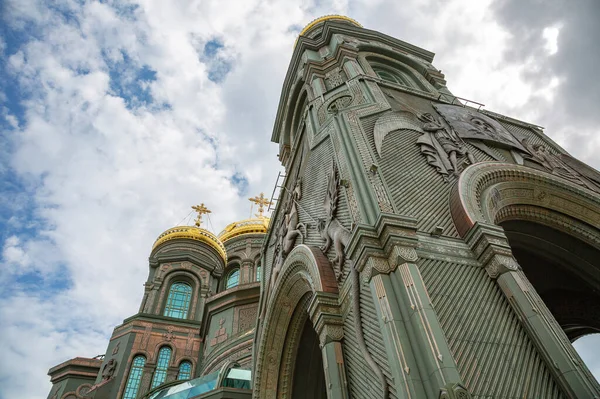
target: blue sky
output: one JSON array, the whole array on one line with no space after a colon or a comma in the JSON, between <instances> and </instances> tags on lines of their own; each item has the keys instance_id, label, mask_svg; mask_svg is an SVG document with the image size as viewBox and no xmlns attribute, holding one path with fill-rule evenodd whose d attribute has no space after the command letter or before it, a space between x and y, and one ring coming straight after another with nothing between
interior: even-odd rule
<instances>
[{"instance_id":1,"label":"blue sky","mask_svg":"<svg viewBox=\"0 0 600 399\"><path fill-rule=\"evenodd\" d=\"M597 11L593 3L584 1L579 9L562 11L550 6L520 25L517 11L535 11L535 2L524 1L516 10L512 1L468 1L464 0L404 2L378 1L232 1L224 12L221 1L145 1L6 0L0 3L0 244L0 339L5 359L0 365L0 398L42 398L49 390L48 367L75 356L93 356L103 352L113 327L137 311L147 273L147 257L155 237L187 215L191 205L203 202L212 210L211 222L217 232L229 222L249 216L248 196L271 191L280 167L276 157L277 145L270 143L271 131L285 73L299 29L317 16L334 13L349 15L362 24L436 52L435 65L445 73L453 93L486 104L489 109L549 127L546 132L576 156L599 168L598 116L583 106L597 99L598 84L589 82L587 91L572 95L581 86L579 64L593 65L598 52L585 38L599 36L583 31L578 35L574 27L595 25L578 22ZM527 50L514 41L520 39L528 44Z\"/></svg>"}]
</instances>

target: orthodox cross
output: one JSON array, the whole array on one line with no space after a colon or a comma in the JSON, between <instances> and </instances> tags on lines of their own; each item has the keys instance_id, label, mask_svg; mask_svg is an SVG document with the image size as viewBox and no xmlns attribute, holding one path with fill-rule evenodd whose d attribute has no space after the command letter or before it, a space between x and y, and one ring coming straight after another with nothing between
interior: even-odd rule
<instances>
[{"instance_id":1,"label":"orthodox cross","mask_svg":"<svg viewBox=\"0 0 600 399\"><path fill-rule=\"evenodd\" d=\"M264 207L272 204L272 202L267 200L264 196L264 193L260 193L260 196L257 196L253 198L249 198L249 201L253 202L259 206L258 210L259 214L255 216L259 217L263 217Z\"/></svg>"},{"instance_id":2,"label":"orthodox cross","mask_svg":"<svg viewBox=\"0 0 600 399\"><path fill-rule=\"evenodd\" d=\"M211 213L211 211L207 208L205 206L202 202L200 205L192 206L191 208L198 213L198 215L195 221L195 225L200 228L202 221L202 215Z\"/></svg>"}]
</instances>

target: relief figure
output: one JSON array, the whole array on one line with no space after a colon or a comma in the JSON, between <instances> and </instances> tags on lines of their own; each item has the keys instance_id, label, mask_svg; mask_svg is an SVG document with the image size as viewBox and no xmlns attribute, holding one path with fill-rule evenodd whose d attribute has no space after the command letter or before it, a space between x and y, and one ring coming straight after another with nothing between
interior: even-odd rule
<instances>
[{"instance_id":1,"label":"relief figure","mask_svg":"<svg viewBox=\"0 0 600 399\"><path fill-rule=\"evenodd\" d=\"M561 157L547 150L546 146L542 144L531 144L526 138L521 142L531 155L527 157L541 165L554 175L558 176L594 191L600 191L597 186L583 176L576 170L563 161Z\"/></svg>"},{"instance_id":2,"label":"relief figure","mask_svg":"<svg viewBox=\"0 0 600 399\"><path fill-rule=\"evenodd\" d=\"M448 181L448 176L451 174L458 176L458 156L465 156L471 164L475 163L475 160L464 141L451 129L446 128L436 117L429 113L419 115L419 119L425 124L421 127L424 132L417 140L417 144L421 145L421 151L426 157L429 164L435 167L438 172L442 175L445 181Z\"/></svg>"},{"instance_id":3,"label":"relief figure","mask_svg":"<svg viewBox=\"0 0 600 399\"><path fill-rule=\"evenodd\" d=\"M117 363L118 362L114 359L110 359L104 366L102 370L102 379L103 381L107 381L111 379L114 375L116 371Z\"/></svg>"},{"instance_id":4,"label":"relief figure","mask_svg":"<svg viewBox=\"0 0 600 399\"><path fill-rule=\"evenodd\" d=\"M295 245L296 238L300 236L300 242L302 245L306 231L306 225L299 221L297 202L301 197L301 186L302 182L299 178L290 197L286 207L287 210L280 222L277 231L276 247L274 253L274 266L271 278L270 288L273 288L277 280L280 271L287 256L291 251Z\"/></svg>"},{"instance_id":5,"label":"relief figure","mask_svg":"<svg viewBox=\"0 0 600 399\"><path fill-rule=\"evenodd\" d=\"M345 249L350 239L351 231L346 228L337 220L336 215L340 182L337 168L334 162L328 180L328 191L324 206L327 215L327 219L319 219L317 227L318 231L325 242L321 249L325 253L330 249L332 244L335 251L335 257L333 261L335 274L338 280L341 278L345 260Z\"/></svg>"}]
</instances>

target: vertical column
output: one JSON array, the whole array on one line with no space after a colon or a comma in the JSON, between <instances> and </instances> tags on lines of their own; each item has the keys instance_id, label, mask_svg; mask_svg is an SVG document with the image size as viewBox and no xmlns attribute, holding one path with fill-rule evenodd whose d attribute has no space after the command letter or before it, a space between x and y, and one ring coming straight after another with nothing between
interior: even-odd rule
<instances>
[{"instance_id":1,"label":"vertical column","mask_svg":"<svg viewBox=\"0 0 600 399\"><path fill-rule=\"evenodd\" d=\"M422 384L422 380L414 355L402 316L397 305L398 301L391 285L390 276L379 274L372 278L370 284L375 306L379 319L383 324L382 333L390 367L396 391L399 398L427 398ZM369 262L380 261L387 261L383 260L370 259Z\"/></svg>"},{"instance_id":2,"label":"vertical column","mask_svg":"<svg viewBox=\"0 0 600 399\"><path fill-rule=\"evenodd\" d=\"M338 296L335 294L329 294L321 292L316 292L308 308L308 314L319 337L324 369L328 399L349 399L345 367L341 342L343 338L343 321L339 312Z\"/></svg>"},{"instance_id":3,"label":"vertical column","mask_svg":"<svg viewBox=\"0 0 600 399\"><path fill-rule=\"evenodd\" d=\"M344 63L343 67L348 77L348 79L351 79L357 77L357 76L365 74L361 67L356 60L352 59L347 59Z\"/></svg>"},{"instance_id":4,"label":"vertical column","mask_svg":"<svg viewBox=\"0 0 600 399\"><path fill-rule=\"evenodd\" d=\"M240 280L239 285L250 283L252 280L251 276L252 270L252 264L253 262L249 260L246 260L242 262L240 269Z\"/></svg>"},{"instance_id":5,"label":"vertical column","mask_svg":"<svg viewBox=\"0 0 600 399\"><path fill-rule=\"evenodd\" d=\"M326 380L328 399L337 399L348 398L346 375L341 343L338 339L338 341L331 340L322 345L322 351L324 370Z\"/></svg>"},{"instance_id":6,"label":"vertical column","mask_svg":"<svg viewBox=\"0 0 600 399\"><path fill-rule=\"evenodd\" d=\"M323 94L327 91L324 79L320 77L315 76L312 80L311 82L311 86L313 89L314 96L317 97L323 96Z\"/></svg>"},{"instance_id":7,"label":"vertical column","mask_svg":"<svg viewBox=\"0 0 600 399\"><path fill-rule=\"evenodd\" d=\"M471 397L464 387L444 334L420 273L416 264L417 256L415 248L395 245L387 258L369 257L365 269L367 278L371 276L371 288L374 293L388 352L393 355L389 357L397 392L402 392L404 398L437 398L445 392L450 392L448 397L453 397L459 393L465 398Z\"/></svg>"},{"instance_id":8,"label":"vertical column","mask_svg":"<svg viewBox=\"0 0 600 399\"><path fill-rule=\"evenodd\" d=\"M398 303L400 311L406 321L407 331L413 345L413 349L417 352L416 357L421 373L426 379L424 383L425 388L432 397L439 397L440 389L449 385L460 385L461 378L456 366L437 316L430 299L420 273L416 264L416 251L414 258L399 265L390 277L391 284L399 300ZM465 399L468 395L465 389Z\"/></svg>"},{"instance_id":9,"label":"vertical column","mask_svg":"<svg viewBox=\"0 0 600 399\"><path fill-rule=\"evenodd\" d=\"M512 255L510 246L502 228L498 226L476 223L467 234L466 240L490 277L496 281L513 309L518 316L519 320L558 383L569 397L578 398L600 398L600 391L594 381L591 381L580 365L581 360L561 328L529 281Z\"/></svg>"},{"instance_id":10,"label":"vertical column","mask_svg":"<svg viewBox=\"0 0 600 399\"><path fill-rule=\"evenodd\" d=\"M419 399L423 398L450 399L456 398L467 399L471 397L463 383L441 326L428 294L417 264L418 256L416 250L418 243L416 219L398 214L380 213L377 221L374 226L358 225L355 230L348 246L348 257L354 260L356 269L360 272L361 279L370 283L370 287L379 319L379 327L382 333L396 394L400 398Z\"/></svg>"}]
</instances>

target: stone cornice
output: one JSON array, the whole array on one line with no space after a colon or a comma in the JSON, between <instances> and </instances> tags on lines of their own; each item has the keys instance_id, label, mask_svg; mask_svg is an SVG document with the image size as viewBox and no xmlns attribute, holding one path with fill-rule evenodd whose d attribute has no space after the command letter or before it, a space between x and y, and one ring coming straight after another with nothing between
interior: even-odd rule
<instances>
[{"instance_id":1,"label":"stone cornice","mask_svg":"<svg viewBox=\"0 0 600 399\"><path fill-rule=\"evenodd\" d=\"M506 272L519 270L520 267L512 255L512 251L502 227L495 225L477 222L469 231L465 237L465 240L479 261L485 268L491 278L496 278Z\"/></svg>"},{"instance_id":2,"label":"stone cornice","mask_svg":"<svg viewBox=\"0 0 600 399\"><path fill-rule=\"evenodd\" d=\"M312 323L320 339L320 344L324 345L332 341L340 341L343 337L343 321L340 310L338 295L333 293L319 292L315 292L308 306L308 313Z\"/></svg>"},{"instance_id":3,"label":"stone cornice","mask_svg":"<svg viewBox=\"0 0 600 399\"><path fill-rule=\"evenodd\" d=\"M399 245L414 248L417 246L417 222L415 218L387 213L381 213L376 221L375 226L371 226L362 224L357 225L351 237L347 250L348 257L356 262L355 266L358 271L362 271L370 257L387 258L390 254L394 246Z\"/></svg>"},{"instance_id":4,"label":"stone cornice","mask_svg":"<svg viewBox=\"0 0 600 399\"><path fill-rule=\"evenodd\" d=\"M154 268L158 267L160 263L173 262L180 262L187 261L198 267L206 270L217 277L221 276L225 267L225 263L221 265L221 269L211 265L204 261L196 254L182 251L169 251L167 252L162 252L156 253L149 257L149 265ZM212 248L210 250L216 253Z\"/></svg>"},{"instance_id":5,"label":"stone cornice","mask_svg":"<svg viewBox=\"0 0 600 399\"><path fill-rule=\"evenodd\" d=\"M51 378L51 382L54 384L60 380L69 377L91 378L95 379L100 369L102 362L100 359L95 359L76 357L53 367L48 371L48 374Z\"/></svg>"},{"instance_id":6,"label":"stone cornice","mask_svg":"<svg viewBox=\"0 0 600 399\"><path fill-rule=\"evenodd\" d=\"M115 328L115 330L123 328L127 324L132 323L137 321L146 322L150 322L158 324L165 324L165 330L168 325L174 325L180 327L195 329L199 329L201 322L187 319L186 320L173 318L154 314L144 313L138 313L128 318L124 319L123 323Z\"/></svg>"}]
</instances>

